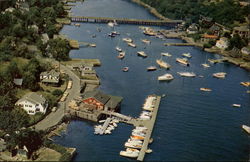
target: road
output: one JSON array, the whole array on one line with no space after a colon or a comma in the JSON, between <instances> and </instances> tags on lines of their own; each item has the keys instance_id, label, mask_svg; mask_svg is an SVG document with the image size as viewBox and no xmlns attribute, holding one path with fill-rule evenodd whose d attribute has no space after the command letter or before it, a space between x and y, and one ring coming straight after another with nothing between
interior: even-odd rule
<instances>
[{"instance_id":1,"label":"road","mask_svg":"<svg viewBox=\"0 0 250 162\"><path fill-rule=\"evenodd\" d=\"M69 94L67 98L64 102L60 102L58 103L58 107L56 111L51 113L45 117L45 118L35 125L35 129L40 130L45 130L54 126L58 124L62 119L64 117L65 111L68 106L69 101L70 101L74 98L78 97L80 94L80 87L81 89L80 81L79 77L74 73L67 67L61 64L60 65L61 70L65 71L65 73L72 79L73 85L72 83L72 88L68 90Z\"/></svg>"}]
</instances>

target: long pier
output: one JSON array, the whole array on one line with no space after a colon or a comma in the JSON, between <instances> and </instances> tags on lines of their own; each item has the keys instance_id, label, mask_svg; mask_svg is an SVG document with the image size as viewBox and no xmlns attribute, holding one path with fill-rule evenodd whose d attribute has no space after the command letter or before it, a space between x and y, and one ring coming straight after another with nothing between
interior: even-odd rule
<instances>
[{"instance_id":1,"label":"long pier","mask_svg":"<svg viewBox=\"0 0 250 162\"><path fill-rule=\"evenodd\" d=\"M71 21L74 22L83 22L100 23L117 22L119 24L129 24L142 25L146 25L163 26L175 26L183 22L182 20L153 20L141 19L137 19L119 18L101 17L97 17L79 16L70 16Z\"/></svg>"}]
</instances>

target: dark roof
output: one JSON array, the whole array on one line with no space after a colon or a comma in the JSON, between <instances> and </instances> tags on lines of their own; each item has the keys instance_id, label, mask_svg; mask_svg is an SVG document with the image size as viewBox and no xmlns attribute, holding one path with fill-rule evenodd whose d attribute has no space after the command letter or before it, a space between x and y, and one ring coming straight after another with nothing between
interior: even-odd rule
<instances>
[{"instance_id":1,"label":"dark roof","mask_svg":"<svg viewBox=\"0 0 250 162\"><path fill-rule=\"evenodd\" d=\"M213 25L208 29L212 31L217 31L221 30L221 27L217 25Z\"/></svg>"},{"instance_id":2,"label":"dark roof","mask_svg":"<svg viewBox=\"0 0 250 162\"><path fill-rule=\"evenodd\" d=\"M46 100L42 95L38 95L38 94L34 92L29 92L31 93L28 93L22 97L22 98L17 101L17 103L24 101L28 101L33 103L34 104L42 104L46 102Z\"/></svg>"},{"instance_id":3,"label":"dark roof","mask_svg":"<svg viewBox=\"0 0 250 162\"><path fill-rule=\"evenodd\" d=\"M110 98L110 96L105 94L98 90L93 90L95 91L90 91L85 93L83 97L83 99L92 98L94 98L100 102L104 104L106 104Z\"/></svg>"},{"instance_id":4,"label":"dark roof","mask_svg":"<svg viewBox=\"0 0 250 162\"><path fill-rule=\"evenodd\" d=\"M116 108L119 103L123 100L123 98L118 96L111 96L110 94L110 99L106 104L107 107L112 108Z\"/></svg>"}]
</instances>

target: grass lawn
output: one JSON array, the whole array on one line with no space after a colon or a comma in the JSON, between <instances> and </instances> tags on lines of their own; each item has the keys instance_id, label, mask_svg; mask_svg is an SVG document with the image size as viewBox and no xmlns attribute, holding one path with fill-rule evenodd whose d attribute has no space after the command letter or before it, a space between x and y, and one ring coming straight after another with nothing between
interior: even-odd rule
<instances>
[{"instance_id":1,"label":"grass lawn","mask_svg":"<svg viewBox=\"0 0 250 162\"><path fill-rule=\"evenodd\" d=\"M93 66L100 66L101 64L100 60L98 59L73 59L69 61L66 61L60 62L64 65L81 64L79 63L83 64L93 64Z\"/></svg>"}]
</instances>

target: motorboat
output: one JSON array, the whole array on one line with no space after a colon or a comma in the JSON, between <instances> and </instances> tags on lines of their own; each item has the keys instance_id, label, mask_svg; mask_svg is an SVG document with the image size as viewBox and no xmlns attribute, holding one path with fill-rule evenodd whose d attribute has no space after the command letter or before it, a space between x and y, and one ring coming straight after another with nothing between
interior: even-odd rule
<instances>
[{"instance_id":1,"label":"motorboat","mask_svg":"<svg viewBox=\"0 0 250 162\"><path fill-rule=\"evenodd\" d=\"M246 87L249 87L250 86L250 82L240 82L240 84Z\"/></svg>"},{"instance_id":2,"label":"motorboat","mask_svg":"<svg viewBox=\"0 0 250 162\"><path fill-rule=\"evenodd\" d=\"M152 153L154 151L152 149L148 149L144 152L148 153Z\"/></svg>"},{"instance_id":3,"label":"motorboat","mask_svg":"<svg viewBox=\"0 0 250 162\"><path fill-rule=\"evenodd\" d=\"M130 38L123 38L122 40L128 43L132 43L134 41Z\"/></svg>"},{"instance_id":4,"label":"motorboat","mask_svg":"<svg viewBox=\"0 0 250 162\"><path fill-rule=\"evenodd\" d=\"M241 105L239 104L232 104L233 107L241 107Z\"/></svg>"},{"instance_id":5,"label":"motorboat","mask_svg":"<svg viewBox=\"0 0 250 162\"><path fill-rule=\"evenodd\" d=\"M107 129L106 129L104 133L107 134L111 134L111 131Z\"/></svg>"},{"instance_id":6,"label":"motorboat","mask_svg":"<svg viewBox=\"0 0 250 162\"><path fill-rule=\"evenodd\" d=\"M191 72L177 72L180 76L187 77L195 77L197 75L195 73Z\"/></svg>"},{"instance_id":7,"label":"motorboat","mask_svg":"<svg viewBox=\"0 0 250 162\"><path fill-rule=\"evenodd\" d=\"M143 39L141 40L143 43L150 44L151 42L151 41L147 39Z\"/></svg>"},{"instance_id":8,"label":"motorboat","mask_svg":"<svg viewBox=\"0 0 250 162\"><path fill-rule=\"evenodd\" d=\"M200 88L201 91L209 92L212 91L211 89L207 88Z\"/></svg>"},{"instance_id":9,"label":"motorboat","mask_svg":"<svg viewBox=\"0 0 250 162\"><path fill-rule=\"evenodd\" d=\"M99 123L103 123L107 120L100 120Z\"/></svg>"},{"instance_id":10,"label":"motorboat","mask_svg":"<svg viewBox=\"0 0 250 162\"><path fill-rule=\"evenodd\" d=\"M147 56L144 51L138 51L137 54L139 56L146 58Z\"/></svg>"},{"instance_id":11,"label":"motorboat","mask_svg":"<svg viewBox=\"0 0 250 162\"><path fill-rule=\"evenodd\" d=\"M129 151L140 152L138 149L128 148L126 148L126 151Z\"/></svg>"},{"instance_id":12,"label":"motorboat","mask_svg":"<svg viewBox=\"0 0 250 162\"><path fill-rule=\"evenodd\" d=\"M209 68L211 66L208 64L205 63L201 64L204 68Z\"/></svg>"},{"instance_id":13,"label":"motorboat","mask_svg":"<svg viewBox=\"0 0 250 162\"><path fill-rule=\"evenodd\" d=\"M184 56L188 58L191 58L192 57L190 53L183 53L182 56Z\"/></svg>"},{"instance_id":14,"label":"motorboat","mask_svg":"<svg viewBox=\"0 0 250 162\"><path fill-rule=\"evenodd\" d=\"M118 52L122 52L122 49L121 48L117 46L116 49Z\"/></svg>"},{"instance_id":15,"label":"motorboat","mask_svg":"<svg viewBox=\"0 0 250 162\"><path fill-rule=\"evenodd\" d=\"M145 137L140 136L136 136L132 135L131 137L130 135L131 139L141 140L144 140Z\"/></svg>"},{"instance_id":16,"label":"motorboat","mask_svg":"<svg viewBox=\"0 0 250 162\"><path fill-rule=\"evenodd\" d=\"M246 125L242 125L242 129L246 131L246 132L250 134L250 127Z\"/></svg>"},{"instance_id":17,"label":"motorboat","mask_svg":"<svg viewBox=\"0 0 250 162\"><path fill-rule=\"evenodd\" d=\"M108 25L110 27L114 27L115 24L113 22L109 22Z\"/></svg>"},{"instance_id":18,"label":"motorboat","mask_svg":"<svg viewBox=\"0 0 250 162\"><path fill-rule=\"evenodd\" d=\"M132 132L132 135L145 137L145 134L141 132Z\"/></svg>"},{"instance_id":19,"label":"motorboat","mask_svg":"<svg viewBox=\"0 0 250 162\"><path fill-rule=\"evenodd\" d=\"M167 63L160 59L157 59L156 62L161 68L164 68L169 69L171 66Z\"/></svg>"},{"instance_id":20,"label":"motorboat","mask_svg":"<svg viewBox=\"0 0 250 162\"><path fill-rule=\"evenodd\" d=\"M91 47L96 47L96 44L92 43L88 45Z\"/></svg>"},{"instance_id":21,"label":"motorboat","mask_svg":"<svg viewBox=\"0 0 250 162\"><path fill-rule=\"evenodd\" d=\"M136 48L136 45L133 43L128 43L128 45L134 48Z\"/></svg>"},{"instance_id":22,"label":"motorboat","mask_svg":"<svg viewBox=\"0 0 250 162\"><path fill-rule=\"evenodd\" d=\"M147 71L153 71L157 70L157 67L155 66L149 66L147 69Z\"/></svg>"},{"instance_id":23,"label":"motorboat","mask_svg":"<svg viewBox=\"0 0 250 162\"><path fill-rule=\"evenodd\" d=\"M138 144L142 144L144 142L140 140L134 140L129 138L127 142L134 142Z\"/></svg>"},{"instance_id":24,"label":"motorboat","mask_svg":"<svg viewBox=\"0 0 250 162\"><path fill-rule=\"evenodd\" d=\"M123 156L133 158L137 158L139 154L138 152L134 151L120 151L120 155Z\"/></svg>"},{"instance_id":25,"label":"motorboat","mask_svg":"<svg viewBox=\"0 0 250 162\"><path fill-rule=\"evenodd\" d=\"M171 74L167 73L166 74L159 76L158 79L160 81L166 81L164 80L169 81L174 79L174 78Z\"/></svg>"},{"instance_id":26,"label":"motorboat","mask_svg":"<svg viewBox=\"0 0 250 162\"><path fill-rule=\"evenodd\" d=\"M143 32L145 35L151 36L155 36L158 34L151 28L145 28Z\"/></svg>"},{"instance_id":27,"label":"motorboat","mask_svg":"<svg viewBox=\"0 0 250 162\"><path fill-rule=\"evenodd\" d=\"M120 35L120 33L116 31L115 31L110 32L114 35Z\"/></svg>"},{"instance_id":28,"label":"motorboat","mask_svg":"<svg viewBox=\"0 0 250 162\"><path fill-rule=\"evenodd\" d=\"M125 56L125 52L120 52L118 56L116 56L120 59L123 59Z\"/></svg>"},{"instance_id":29,"label":"motorboat","mask_svg":"<svg viewBox=\"0 0 250 162\"><path fill-rule=\"evenodd\" d=\"M171 57L172 55L168 53L161 53L162 57L163 56Z\"/></svg>"},{"instance_id":30,"label":"motorboat","mask_svg":"<svg viewBox=\"0 0 250 162\"><path fill-rule=\"evenodd\" d=\"M125 142L125 147L134 148L134 149L138 149L142 148L142 144L137 144L129 142Z\"/></svg>"},{"instance_id":31,"label":"motorboat","mask_svg":"<svg viewBox=\"0 0 250 162\"><path fill-rule=\"evenodd\" d=\"M176 58L176 61L184 65L189 66L189 63L187 59L183 58Z\"/></svg>"},{"instance_id":32,"label":"motorboat","mask_svg":"<svg viewBox=\"0 0 250 162\"><path fill-rule=\"evenodd\" d=\"M117 36L116 35L112 33L109 33L108 36L113 37Z\"/></svg>"},{"instance_id":33,"label":"motorboat","mask_svg":"<svg viewBox=\"0 0 250 162\"><path fill-rule=\"evenodd\" d=\"M214 72L213 77L224 79L226 75L226 73L224 72L217 72L219 73L215 73Z\"/></svg>"},{"instance_id":34,"label":"motorboat","mask_svg":"<svg viewBox=\"0 0 250 162\"><path fill-rule=\"evenodd\" d=\"M125 67L121 70L124 72L128 72L129 68L130 67Z\"/></svg>"},{"instance_id":35,"label":"motorboat","mask_svg":"<svg viewBox=\"0 0 250 162\"><path fill-rule=\"evenodd\" d=\"M80 27L80 25L81 24L78 23L74 24L76 27Z\"/></svg>"}]
</instances>

